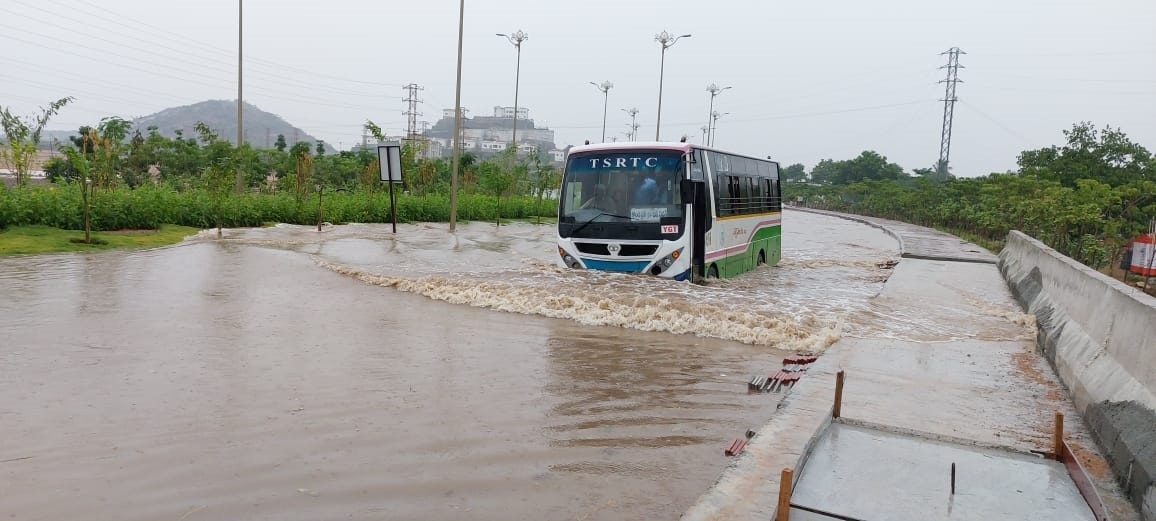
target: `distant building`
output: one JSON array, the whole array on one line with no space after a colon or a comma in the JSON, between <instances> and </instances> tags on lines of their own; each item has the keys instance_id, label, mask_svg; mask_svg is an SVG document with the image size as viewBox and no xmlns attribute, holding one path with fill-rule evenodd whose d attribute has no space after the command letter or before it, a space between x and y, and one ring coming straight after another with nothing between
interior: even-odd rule
<instances>
[{"instance_id":1,"label":"distant building","mask_svg":"<svg viewBox=\"0 0 1156 521\"><path fill-rule=\"evenodd\" d=\"M483 157L501 152L509 147L515 136L514 119L514 107L494 106L492 116L484 116L468 117L468 109L463 108L461 114L461 146L463 151L467 151ZM536 126L533 120L529 118L529 108L519 107L517 111L517 122L516 135L519 154L533 154L543 151L547 153L547 158L556 161L565 157L554 153L557 149L554 140L554 132L547 128ZM438 144L438 154L431 145L428 157L444 157L452 154L454 119L454 108L443 110L441 119L421 136L430 142Z\"/></svg>"}]
</instances>

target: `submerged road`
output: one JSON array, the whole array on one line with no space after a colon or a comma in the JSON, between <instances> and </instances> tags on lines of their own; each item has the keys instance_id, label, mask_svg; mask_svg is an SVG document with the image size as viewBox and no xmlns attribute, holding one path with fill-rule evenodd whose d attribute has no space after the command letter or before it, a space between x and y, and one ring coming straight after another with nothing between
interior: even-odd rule
<instances>
[{"instance_id":1,"label":"submerged road","mask_svg":"<svg viewBox=\"0 0 1156 521\"><path fill-rule=\"evenodd\" d=\"M1048 464L1031 452L1051 448L1054 412L1065 414L1066 439L1085 468L1112 519L1134 520L1140 517L1125 497L1058 379L1035 347L1035 318L1020 312L1003 279L983 249L942 232L895 221L844 215L847 219L879 227L902 240L904 257L869 307L897 318L919 316L926 322L963 324L950 334L937 330L903 338L876 333L842 337L811 367L771 420L758 431L743 454L681 518L685 520L772 519L777 512L782 468L795 469L795 498L806 505L861 519L1096 519L1060 464ZM954 461L961 463L960 494L989 496L990 500L977 502L949 494L949 467ZM840 419L832 423L836 372L846 374ZM811 514L792 511L790 519L822 519ZM1042 479L1046 485L1028 490L1024 484ZM988 466L963 465L965 461L992 461ZM890 463L870 459L890 452ZM973 447L992 448L996 451L971 451ZM938 475L939 485L925 483Z\"/></svg>"}]
</instances>

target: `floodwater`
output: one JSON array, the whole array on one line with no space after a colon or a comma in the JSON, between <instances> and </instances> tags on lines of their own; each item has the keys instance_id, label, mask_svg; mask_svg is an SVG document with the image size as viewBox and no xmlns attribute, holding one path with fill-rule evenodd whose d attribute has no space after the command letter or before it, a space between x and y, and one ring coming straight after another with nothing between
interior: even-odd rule
<instances>
[{"instance_id":1,"label":"floodwater","mask_svg":"<svg viewBox=\"0 0 1156 521\"><path fill-rule=\"evenodd\" d=\"M844 220L787 211L782 265L703 285L557 268L550 226L467 224L448 235L444 224L400 225L394 237L388 225L287 226L205 233L178 246L133 252L0 258L0 493L0 519L40 520L355 519L675 519L707 489L728 463L723 448L773 415L779 394L746 394L746 380L776 368L786 351L820 351L843 335L876 330L889 318L871 308L898 255L896 243L878 230Z\"/></svg>"}]
</instances>

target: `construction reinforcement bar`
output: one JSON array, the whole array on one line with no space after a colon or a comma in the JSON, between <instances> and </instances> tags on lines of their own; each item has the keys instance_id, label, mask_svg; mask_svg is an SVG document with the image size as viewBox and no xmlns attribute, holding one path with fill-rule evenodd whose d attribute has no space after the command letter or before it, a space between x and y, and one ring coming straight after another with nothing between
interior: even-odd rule
<instances>
[{"instance_id":1,"label":"construction reinforcement bar","mask_svg":"<svg viewBox=\"0 0 1156 521\"><path fill-rule=\"evenodd\" d=\"M829 512L819 509L796 504L794 503L790 503L790 507L800 510L844 521L866 521L862 519L840 514Z\"/></svg>"}]
</instances>

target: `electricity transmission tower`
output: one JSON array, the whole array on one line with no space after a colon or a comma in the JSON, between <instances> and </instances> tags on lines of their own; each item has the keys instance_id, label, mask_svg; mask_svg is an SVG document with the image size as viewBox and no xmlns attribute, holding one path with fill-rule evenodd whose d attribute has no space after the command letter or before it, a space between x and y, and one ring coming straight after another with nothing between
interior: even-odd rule
<instances>
[{"instance_id":1,"label":"electricity transmission tower","mask_svg":"<svg viewBox=\"0 0 1156 521\"><path fill-rule=\"evenodd\" d=\"M957 47L953 47L942 53L948 55L948 63L940 68L947 70L946 77L939 83L945 83L945 97L939 101L944 101L944 108L939 159L937 163L937 176L941 179L946 179L949 174L949 162L954 103L958 100L956 93L956 85L962 82L958 77L958 69L962 67L959 63L959 54L967 54Z\"/></svg>"},{"instance_id":2,"label":"electricity transmission tower","mask_svg":"<svg viewBox=\"0 0 1156 521\"><path fill-rule=\"evenodd\" d=\"M402 100L408 103L408 109L402 113L408 117L406 140L412 144L416 138L418 125L417 121L417 117L422 115L417 109L417 104L424 102L418 96L418 92L425 89L419 85L412 83L401 87L407 91L407 97Z\"/></svg>"}]
</instances>

